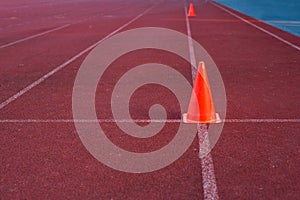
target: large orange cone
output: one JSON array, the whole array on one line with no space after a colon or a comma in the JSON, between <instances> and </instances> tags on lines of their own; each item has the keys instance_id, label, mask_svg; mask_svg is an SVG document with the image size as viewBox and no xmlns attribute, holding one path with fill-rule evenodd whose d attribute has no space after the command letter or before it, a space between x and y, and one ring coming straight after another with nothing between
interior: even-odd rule
<instances>
[{"instance_id":1,"label":"large orange cone","mask_svg":"<svg viewBox=\"0 0 300 200\"><path fill-rule=\"evenodd\" d=\"M192 17L196 16L194 9L194 6L191 2L189 6L188 17Z\"/></svg>"},{"instance_id":2,"label":"large orange cone","mask_svg":"<svg viewBox=\"0 0 300 200\"><path fill-rule=\"evenodd\" d=\"M186 123L207 123L205 124L214 123L220 123L221 121L219 116L215 111L210 88L206 71L205 64L204 62L200 62L198 68L193 90L190 101L187 114L183 114L183 122Z\"/></svg>"}]
</instances>

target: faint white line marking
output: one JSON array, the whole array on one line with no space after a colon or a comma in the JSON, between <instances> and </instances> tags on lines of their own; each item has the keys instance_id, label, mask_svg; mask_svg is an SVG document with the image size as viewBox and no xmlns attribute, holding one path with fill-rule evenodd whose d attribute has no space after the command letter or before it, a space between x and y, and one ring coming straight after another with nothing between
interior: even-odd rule
<instances>
[{"instance_id":1,"label":"faint white line marking","mask_svg":"<svg viewBox=\"0 0 300 200\"><path fill-rule=\"evenodd\" d=\"M227 119L223 120L224 122L229 123L300 123L300 119Z\"/></svg>"},{"instance_id":2,"label":"faint white line marking","mask_svg":"<svg viewBox=\"0 0 300 200\"><path fill-rule=\"evenodd\" d=\"M0 46L0 49L3 48L15 45L16 44L29 40L35 38L39 37L44 35L55 31L60 30L67 27L71 25L75 25L81 23L95 18L99 16L99 15L101 16L104 14L98 14L100 13L93 15L89 17L76 21L76 22L64 25L50 30L37 34L17 40ZM32 22L24 22L26 23L16 24L7 27L16 26L29 24ZM110 12L113 12L118 10L123 9L123 7L119 7L121 8L118 8L110 10ZM2 29L1 27L0 31ZM51 17L50 19L52 19Z\"/></svg>"},{"instance_id":3,"label":"faint white line marking","mask_svg":"<svg viewBox=\"0 0 300 200\"><path fill-rule=\"evenodd\" d=\"M7 47L12 46L19 43L24 42L28 40L42 36L55 31L60 30L69 26L71 25L69 24L67 24L62 26L46 31L30 36L14 41L6 44L1 45L0 48L1 49Z\"/></svg>"},{"instance_id":4,"label":"faint white line marking","mask_svg":"<svg viewBox=\"0 0 300 200\"><path fill-rule=\"evenodd\" d=\"M235 14L227 9L222 7L223 6L220 6L213 2L211 2L211 4L221 9L235 17L243 21L251 26L252 26L257 29L271 36L288 45L294 48L299 51L300 51L300 47L278 36L273 33L272 33L269 31L265 30L265 29L258 26L243 18Z\"/></svg>"},{"instance_id":5,"label":"faint white line marking","mask_svg":"<svg viewBox=\"0 0 300 200\"><path fill-rule=\"evenodd\" d=\"M202 173L203 191L205 200L218 200L219 198L218 194L216 181L214 171L213 161L210 153L206 156L202 158L200 155L201 155L201 150L200 145L205 145L209 146L209 142L207 130L207 126L198 124L198 129L197 130L199 141L199 157L201 161ZM196 61L193 44L192 42L190 26L189 19L187 13L188 13L187 9L186 0L184 5L187 30L188 36L188 41L190 57L190 61L192 66L192 77L194 81L194 79L196 75L197 69Z\"/></svg>"},{"instance_id":6,"label":"faint white line marking","mask_svg":"<svg viewBox=\"0 0 300 200\"><path fill-rule=\"evenodd\" d=\"M266 22L278 23L289 24L300 24L300 21L293 21L279 20L263 20Z\"/></svg>"},{"instance_id":7,"label":"faint white line marking","mask_svg":"<svg viewBox=\"0 0 300 200\"><path fill-rule=\"evenodd\" d=\"M279 24L282 25L284 27L300 27L300 24Z\"/></svg>"},{"instance_id":8,"label":"faint white line marking","mask_svg":"<svg viewBox=\"0 0 300 200\"><path fill-rule=\"evenodd\" d=\"M180 123L183 121L180 119L99 119L95 120L89 119L0 119L0 123L73 123L77 122L82 123L96 123L94 122L103 123L155 123ZM300 123L300 119L224 119L226 120L222 120L222 122L229 123Z\"/></svg>"},{"instance_id":9,"label":"faint white line marking","mask_svg":"<svg viewBox=\"0 0 300 200\"><path fill-rule=\"evenodd\" d=\"M0 123L76 123L74 122L83 123L148 123L152 122L157 123L180 123L181 121L181 119L169 119L165 120L161 119L148 119L135 119L137 120L131 119L100 119L96 120L86 119L3 119L5 120L0 120Z\"/></svg>"},{"instance_id":10,"label":"faint white line marking","mask_svg":"<svg viewBox=\"0 0 300 200\"><path fill-rule=\"evenodd\" d=\"M155 4L141 13L134 18L117 29L109 34L105 37L94 44L90 46L76 55L71 58L62 64L58 66L54 69L43 76L37 80L21 90L17 93L6 100L0 104L0 109L4 108L6 106L30 90L44 81L51 76L65 67L77 59L81 56L89 51L95 47L103 41L115 34L130 24L135 21L153 8L156 4Z\"/></svg>"},{"instance_id":11,"label":"faint white line marking","mask_svg":"<svg viewBox=\"0 0 300 200\"><path fill-rule=\"evenodd\" d=\"M95 120L87 119L0 119L0 123L73 123L77 122L82 123L96 123L94 122L103 123L180 123L183 121L180 119L99 119ZM222 120L223 122L228 123L300 123L300 119L225 119L227 120Z\"/></svg>"}]
</instances>

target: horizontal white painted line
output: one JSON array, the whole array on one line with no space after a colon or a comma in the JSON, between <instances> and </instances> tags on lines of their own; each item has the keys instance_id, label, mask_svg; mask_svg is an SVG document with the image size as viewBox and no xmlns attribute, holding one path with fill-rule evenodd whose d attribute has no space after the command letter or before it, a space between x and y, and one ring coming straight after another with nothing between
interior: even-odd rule
<instances>
[{"instance_id":1,"label":"horizontal white painted line","mask_svg":"<svg viewBox=\"0 0 300 200\"><path fill-rule=\"evenodd\" d=\"M94 120L90 119L2 119L4 120L0 120L0 123L97 123L95 122L102 123L148 123L152 122L157 123L180 123L181 121L181 119L169 119L165 120L161 119L136 119L138 120L130 119L98 119Z\"/></svg>"},{"instance_id":2,"label":"horizontal white painted line","mask_svg":"<svg viewBox=\"0 0 300 200\"><path fill-rule=\"evenodd\" d=\"M90 119L0 119L0 123L97 123L95 122L102 123L180 123L183 121L180 119L94 119L96 120ZM222 122L229 123L300 123L300 119L224 119L226 120L222 120Z\"/></svg>"},{"instance_id":3,"label":"horizontal white painted line","mask_svg":"<svg viewBox=\"0 0 300 200\"><path fill-rule=\"evenodd\" d=\"M226 122L229 123L299 123L300 121L300 119L224 119L226 120L221 120Z\"/></svg>"},{"instance_id":4,"label":"horizontal white painted line","mask_svg":"<svg viewBox=\"0 0 300 200\"><path fill-rule=\"evenodd\" d=\"M33 35L17 40L6 44L1 45L0 48L0 49L3 48L15 45L16 44L27 41L28 40L42 36L55 31L60 30L69 26L71 25L69 24L67 24L62 26L46 31Z\"/></svg>"}]
</instances>

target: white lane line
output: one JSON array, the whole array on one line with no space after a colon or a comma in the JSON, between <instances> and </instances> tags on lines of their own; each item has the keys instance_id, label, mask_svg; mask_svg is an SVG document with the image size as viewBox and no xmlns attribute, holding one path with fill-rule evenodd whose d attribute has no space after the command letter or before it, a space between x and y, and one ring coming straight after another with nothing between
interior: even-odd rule
<instances>
[{"instance_id":1,"label":"white lane line","mask_svg":"<svg viewBox=\"0 0 300 200\"><path fill-rule=\"evenodd\" d=\"M94 122L103 123L182 123L182 119L98 119L94 120L90 119L0 119L0 123L76 123L96 123ZM229 123L300 123L300 119L225 119L227 120L222 120L222 122Z\"/></svg>"},{"instance_id":2,"label":"white lane line","mask_svg":"<svg viewBox=\"0 0 300 200\"><path fill-rule=\"evenodd\" d=\"M197 135L198 135L199 143L199 157L201 161L202 177L202 181L204 197L205 200L218 200L219 198L216 181L215 177L214 168L212 157L210 153L208 154L204 157L200 156L202 154L201 151L200 145L205 145L209 146L209 142L208 135L207 126L198 124ZM188 42L189 48L190 60L192 67L192 76L194 82L194 80L197 72L197 68L195 54L191 36L190 23L189 21L186 1L184 1L185 14L187 31L188 35Z\"/></svg>"},{"instance_id":3,"label":"white lane line","mask_svg":"<svg viewBox=\"0 0 300 200\"><path fill-rule=\"evenodd\" d=\"M197 65L195 55L193 44L191 36L191 32L190 25L188 17L186 13L188 12L187 10L186 1L185 4L185 13L186 23L188 38L188 44L190 56L190 61L192 69L192 79L194 80L196 75L197 69Z\"/></svg>"},{"instance_id":4,"label":"white lane line","mask_svg":"<svg viewBox=\"0 0 300 200\"><path fill-rule=\"evenodd\" d=\"M228 13L237 18L241 20L251 26L271 36L288 45L294 48L299 51L300 51L300 47L284 39L279 36L278 36L271 32L266 30L266 29L260 27L241 17L232 12L225 8L224 8L213 2L209 2L213 5Z\"/></svg>"},{"instance_id":5,"label":"white lane line","mask_svg":"<svg viewBox=\"0 0 300 200\"><path fill-rule=\"evenodd\" d=\"M67 24L62 26L46 31L33 35L17 40L6 44L1 45L0 48L1 49L7 47L12 46L19 43L24 42L28 40L42 36L55 31L60 30L69 26L71 25L69 24Z\"/></svg>"},{"instance_id":6,"label":"white lane line","mask_svg":"<svg viewBox=\"0 0 300 200\"><path fill-rule=\"evenodd\" d=\"M43 76L29 85L18 92L0 104L0 109L4 108L6 106L21 96L26 93L30 90L44 81L48 78L68 65L77 59L81 56L89 51L108 38L112 36L127 26L141 17L146 13L152 9L156 4L145 10L134 18L117 29L106 36L105 37L94 44L85 49L62 64L58 66L54 69Z\"/></svg>"},{"instance_id":7,"label":"white lane line","mask_svg":"<svg viewBox=\"0 0 300 200\"><path fill-rule=\"evenodd\" d=\"M12 46L19 43L32 39L42 36L55 31L63 29L70 26L70 25L74 25L90 20L95 18L99 16L103 16L103 14L99 14L99 13L94 15L75 22L58 27L47 31L43 32L27 37L26 37L22 39L5 44L1 45L0 48L1 49L7 47ZM25 23L12 25L14 26L21 25L25 25L30 23L32 22L27 22ZM123 7L119 8L118 8L110 10L110 12L116 11L123 8ZM51 19L50 16L49 19ZM9 27L11 27L10 25Z\"/></svg>"},{"instance_id":8,"label":"white lane line","mask_svg":"<svg viewBox=\"0 0 300 200\"><path fill-rule=\"evenodd\" d=\"M198 124L197 129L199 140L199 149L200 149L199 153L199 157L201 161L202 171L203 187L204 195L204 199L209 200L214 200L219 199L217 188L216 180L214 170L213 160L211 155L210 153L203 157L201 152L209 152L210 144L209 138L208 135L208 129L207 125L203 124Z\"/></svg>"},{"instance_id":9,"label":"white lane line","mask_svg":"<svg viewBox=\"0 0 300 200\"><path fill-rule=\"evenodd\" d=\"M300 119L296 119L295 118L291 119L227 119L223 120L223 122L228 123L300 123Z\"/></svg>"},{"instance_id":10,"label":"white lane line","mask_svg":"<svg viewBox=\"0 0 300 200\"><path fill-rule=\"evenodd\" d=\"M94 120L90 119L3 119L1 120L0 118L0 123L97 123L95 122L100 123L179 123L183 120L179 119L98 119Z\"/></svg>"}]
</instances>

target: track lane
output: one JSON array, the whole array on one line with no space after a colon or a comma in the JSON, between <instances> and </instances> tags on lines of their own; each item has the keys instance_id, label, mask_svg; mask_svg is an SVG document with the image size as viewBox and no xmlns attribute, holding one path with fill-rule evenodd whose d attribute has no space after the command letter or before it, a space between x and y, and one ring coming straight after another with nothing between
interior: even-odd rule
<instances>
[{"instance_id":1,"label":"track lane","mask_svg":"<svg viewBox=\"0 0 300 200\"><path fill-rule=\"evenodd\" d=\"M194 143L182 158L171 166L157 173L150 175L130 175L116 172L95 161L82 146L72 124L64 124L43 123L37 125L11 124L0 127L5 139L3 147L5 154L3 169L8 172L6 176L0 180L8 183L0 189L11 192L6 194L10 197L26 197L38 198L42 196L58 198L62 196L66 198L83 197L87 194L92 198L108 198L121 199L140 198L157 199L161 198L196 199L203 198L199 160L195 159L198 153L197 143ZM255 31L244 24L212 23L196 20L192 22L192 34L208 51L216 61L222 74L228 94L228 117L233 118L245 119L252 118L268 118L289 119L298 117L297 111L298 101L297 85L299 81L296 75L299 71L295 68L299 63L298 54L278 42L274 42L267 36ZM233 199L242 197L251 198L266 198L271 197L294 198L299 190L298 185L297 172L299 149L296 141L300 141L297 132L299 126L297 122L292 124L276 124L272 123L250 124L226 124L221 138L213 152L213 158L216 170L217 182L220 198ZM25 119L72 119L70 103L72 83L83 57L58 73L0 112L1 117L5 118L17 119L21 117ZM178 18L179 11L166 5L150 13L128 28L140 27L146 24L164 26L185 32L185 25L178 26L178 22L170 23L170 19ZM232 16L225 13L208 5L196 4L197 19L218 17L233 20ZM294 38L285 33L281 33L283 38ZM72 188L79 188L75 192ZM280 103L277 98L284 101ZM260 48L250 49L256 46ZM240 48L245 46L249 48Z\"/></svg>"},{"instance_id":2,"label":"track lane","mask_svg":"<svg viewBox=\"0 0 300 200\"><path fill-rule=\"evenodd\" d=\"M2 167L7 173L4 178L6 184L4 191L13 190L8 196L13 197L17 195L28 197L70 198L88 196L93 199L199 199L203 198L200 162L198 158L198 144L196 140L185 154L176 162L164 169L148 174L129 174L113 170L96 161L86 150L79 139L72 123L64 124L47 123L36 126L28 126L24 124L20 126L10 125L3 127L2 133L6 141L4 159L6 165ZM73 83L78 69L85 56L76 60L67 67L27 93L0 111L1 118L15 118L21 116L25 118L46 119L56 118L57 119L72 118L71 99ZM166 55L151 51L141 52L123 57L113 65L115 70L109 73L104 87L98 93L98 98L112 87L111 79L124 70L141 63L154 61L163 62L177 69L187 77L191 78L190 66L186 62L179 60L173 55ZM125 29L129 29L144 26L155 26L171 28L186 33L185 21L179 24L176 22L170 23L162 19L168 16L184 16L183 4L179 3L171 6L166 1ZM154 141L141 141L145 146L138 145L133 141L127 140L110 125L104 123L103 125L109 132L109 137L115 142L126 148L138 150L142 147L156 148L170 140L175 132L177 125L168 127L164 134L159 134ZM146 116L147 105L144 100L140 101L136 100L133 104L132 112L135 118ZM99 100L96 106L101 115L109 113L109 107ZM170 116L180 117L180 113L170 104L169 99L159 99L173 111ZM154 93L160 88L147 87L146 91ZM141 99L149 96L143 90L138 95ZM19 183L14 187L13 182ZM108 101L104 94L104 100ZM30 154L30 159L26 156ZM40 167L36 164L40 162Z\"/></svg>"},{"instance_id":3,"label":"track lane","mask_svg":"<svg viewBox=\"0 0 300 200\"><path fill-rule=\"evenodd\" d=\"M56 67L65 61L68 60L89 46L103 38L127 22L133 19L133 18L139 14L135 14L137 8L138 11L145 9L151 5L148 4L144 5L136 5L131 7L133 14L126 14L130 10L119 12L121 11L110 12L110 14L115 14L116 17L124 15L120 20L117 20L113 17L99 17L94 19L70 26L66 28L33 40L3 49L1 49L1 66L3 66L0 70L0 86L0 98L2 102L25 87ZM100 19L102 23L98 23ZM105 25L110 23L110 26Z\"/></svg>"},{"instance_id":4,"label":"track lane","mask_svg":"<svg viewBox=\"0 0 300 200\"><path fill-rule=\"evenodd\" d=\"M201 43L213 57L222 75L227 95L227 119L238 118L241 123L225 123L221 137L212 152L219 195L221 199L238 199L242 198L251 199L284 199L297 198L298 185L299 179L297 175L299 160L296 155L299 154L299 146L294 142L300 140L296 130L300 127L298 120L293 123L284 123L284 119L291 120L299 119L298 109L299 105L299 68L300 62L299 51L277 39L245 23L224 23L223 20L236 20L236 18L223 10L210 4L195 3L197 17L191 24L192 36ZM299 38L259 22L260 26L294 44L299 44ZM268 119L283 119L280 123L267 123ZM255 20L234 11L233 12L249 20Z\"/></svg>"},{"instance_id":5,"label":"track lane","mask_svg":"<svg viewBox=\"0 0 300 200\"><path fill-rule=\"evenodd\" d=\"M2 40L10 38L12 35L21 33L25 34L31 30L45 28L48 26L58 26L64 24L70 23L87 18L103 14L108 11L115 11L122 7L127 7L126 2L122 1L118 1L117 6L115 3L107 1L95 2L97 1L70 1L49 2L45 2L46 4L38 4L34 1L30 2L27 7L22 9L7 6L3 6L0 23L1 27L1 35L0 39Z\"/></svg>"}]
</instances>

